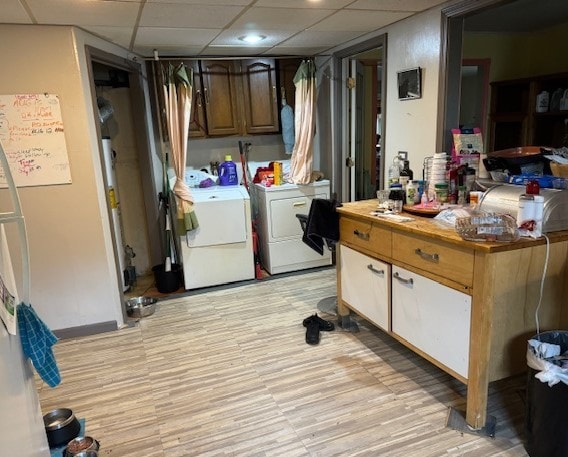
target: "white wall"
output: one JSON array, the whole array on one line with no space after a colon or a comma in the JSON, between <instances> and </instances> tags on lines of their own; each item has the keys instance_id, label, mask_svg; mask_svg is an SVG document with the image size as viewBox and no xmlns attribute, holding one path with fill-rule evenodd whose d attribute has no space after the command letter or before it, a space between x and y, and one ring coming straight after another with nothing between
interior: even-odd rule
<instances>
[{"instance_id":1,"label":"white wall","mask_svg":"<svg viewBox=\"0 0 568 457\"><path fill-rule=\"evenodd\" d=\"M436 152L436 148L438 129L438 108L441 56L442 6L434 8L378 30L348 44L332 49L329 53L334 53L383 35L387 36L386 73L386 95L383 107L382 128L385 144L383 158L385 162L384 173L388 173L388 168L398 151L407 151L411 168L416 179L421 179L424 159ZM398 101L397 72L416 67L422 67L422 99ZM334 128L347 132L347 120L337 113L329 112ZM344 152L342 144L333 144L334 154L340 155ZM344 86L341 75L333 75L333 84L340 84ZM336 173L342 173L345 167L341 164ZM343 104L345 108L348 99L344 96ZM346 193L344 181L342 192ZM384 183L387 176L383 176Z\"/></svg>"},{"instance_id":2,"label":"white wall","mask_svg":"<svg viewBox=\"0 0 568 457\"><path fill-rule=\"evenodd\" d=\"M441 36L441 8L435 8L390 26L387 30L387 74L385 134L385 170L388 171L388 167L398 151L408 151L410 165L416 179L421 179L424 158L440 151L436 150L440 68ZM398 101L397 72L414 67L422 67L422 99Z\"/></svg>"},{"instance_id":3,"label":"white wall","mask_svg":"<svg viewBox=\"0 0 568 457\"><path fill-rule=\"evenodd\" d=\"M0 25L0 57L4 63L0 75L0 94L29 93L51 93L59 96L73 184L52 186L26 187L19 190L28 233L31 271L31 303L49 327L55 330L115 321L119 326L123 324L121 300L112 246L100 160L97 134L84 46L88 44L127 58L124 50L72 27L11 25ZM0 203L5 202L6 195L4 190L0 195ZM12 259L18 259L20 253L12 252ZM11 245L10 249L17 252L17 246Z\"/></svg>"}]
</instances>

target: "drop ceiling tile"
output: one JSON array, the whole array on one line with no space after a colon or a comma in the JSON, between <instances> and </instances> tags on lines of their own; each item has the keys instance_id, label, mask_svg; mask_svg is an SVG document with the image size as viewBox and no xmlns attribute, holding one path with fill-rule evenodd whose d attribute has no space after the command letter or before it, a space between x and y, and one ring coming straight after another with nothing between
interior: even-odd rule
<instances>
[{"instance_id":1,"label":"drop ceiling tile","mask_svg":"<svg viewBox=\"0 0 568 457\"><path fill-rule=\"evenodd\" d=\"M310 30L319 31L349 31L370 32L410 16L413 13L407 12L398 12L351 10L343 10L313 26Z\"/></svg>"},{"instance_id":2,"label":"drop ceiling tile","mask_svg":"<svg viewBox=\"0 0 568 457\"><path fill-rule=\"evenodd\" d=\"M356 0L353 4L349 5L348 9L382 10L383 11L405 11L416 12L424 10L440 4L445 3L446 0Z\"/></svg>"},{"instance_id":3,"label":"drop ceiling tile","mask_svg":"<svg viewBox=\"0 0 568 457\"><path fill-rule=\"evenodd\" d=\"M199 55L203 48L202 46L185 46L181 47L169 46L138 46L134 45L133 52L134 52L145 57L153 57L154 53L154 50L157 50L160 58L165 58L174 56L181 56L186 57Z\"/></svg>"},{"instance_id":4,"label":"drop ceiling tile","mask_svg":"<svg viewBox=\"0 0 568 457\"><path fill-rule=\"evenodd\" d=\"M222 28L232 21L233 17L241 12L244 7L236 6L219 6L199 5L150 3L152 4L146 4L142 13L140 22L140 26L168 27L189 28Z\"/></svg>"},{"instance_id":5,"label":"drop ceiling tile","mask_svg":"<svg viewBox=\"0 0 568 457\"><path fill-rule=\"evenodd\" d=\"M338 32L318 31L308 30L299 33L287 40L284 44L286 46L325 46L329 47L344 43L354 39L362 35L362 32L351 31L345 32Z\"/></svg>"},{"instance_id":6,"label":"drop ceiling tile","mask_svg":"<svg viewBox=\"0 0 568 457\"><path fill-rule=\"evenodd\" d=\"M75 25L132 26L134 25L138 14L139 4L135 2L122 2L98 0L93 0L85 2L79 2L75 0L51 0L48 2L44 0L26 0L37 21L41 24L56 24Z\"/></svg>"},{"instance_id":7,"label":"drop ceiling tile","mask_svg":"<svg viewBox=\"0 0 568 457\"><path fill-rule=\"evenodd\" d=\"M246 30L229 29L220 33L211 44L214 46L220 46L227 45L232 46L249 47L238 38L250 32ZM256 29L255 33L265 36L267 38L256 44L259 46L269 48L279 43L293 35L294 32L290 31L282 31L270 30Z\"/></svg>"},{"instance_id":8,"label":"drop ceiling tile","mask_svg":"<svg viewBox=\"0 0 568 457\"><path fill-rule=\"evenodd\" d=\"M139 27L135 41L136 46L167 46L171 47L178 46L204 46L210 43L214 39L218 32L216 29L199 29L177 28L147 27Z\"/></svg>"},{"instance_id":9,"label":"drop ceiling tile","mask_svg":"<svg viewBox=\"0 0 568 457\"><path fill-rule=\"evenodd\" d=\"M201 53L201 55L206 56L257 56L263 53L271 48L268 47L259 47L225 46L207 46Z\"/></svg>"},{"instance_id":10,"label":"drop ceiling tile","mask_svg":"<svg viewBox=\"0 0 568 457\"><path fill-rule=\"evenodd\" d=\"M29 16L26 11L22 6L20 0L2 0L2 19L0 22L9 23L29 24L34 22Z\"/></svg>"},{"instance_id":11,"label":"drop ceiling tile","mask_svg":"<svg viewBox=\"0 0 568 457\"><path fill-rule=\"evenodd\" d=\"M325 52L331 48L328 47L297 47L277 46L272 48L262 55L285 56L313 56L321 54L325 54Z\"/></svg>"},{"instance_id":12,"label":"drop ceiling tile","mask_svg":"<svg viewBox=\"0 0 568 457\"><path fill-rule=\"evenodd\" d=\"M256 28L282 30L295 30L299 31L309 27L329 15L333 13L333 10L297 9L274 8L254 7L249 9L232 24L230 28L237 29L255 30Z\"/></svg>"},{"instance_id":13,"label":"drop ceiling tile","mask_svg":"<svg viewBox=\"0 0 568 457\"><path fill-rule=\"evenodd\" d=\"M262 7L291 8L297 8L299 9L304 8L327 9L340 9L346 6L354 0L321 0L317 1L295 0L279 0L277 3L273 0L258 0L255 4L255 6ZM375 2L378 0L370 0Z\"/></svg>"},{"instance_id":14,"label":"drop ceiling tile","mask_svg":"<svg viewBox=\"0 0 568 457\"><path fill-rule=\"evenodd\" d=\"M103 26L83 26L82 28L102 38L112 42L126 48L129 48L132 36L133 31L133 27L125 27Z\"/></svg>"},{"instance_id":15,"label":"drop ceiling tile","mask_svg":"<svg viewBox=\"0 0 568 457\"><path fill-rule=\"evenodd\" d=\"M250 4L254 3L254 0L147 0L147 3L166 3L175 4L194 5L227 6L247 6Z\"/></svg>"}]
</instances>

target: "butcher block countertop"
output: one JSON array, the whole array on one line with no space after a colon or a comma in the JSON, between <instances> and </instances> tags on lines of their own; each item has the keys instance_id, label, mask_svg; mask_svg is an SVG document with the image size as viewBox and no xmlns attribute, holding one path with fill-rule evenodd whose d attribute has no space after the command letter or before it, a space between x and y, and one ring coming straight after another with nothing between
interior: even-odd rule
<instances>
[{"instance_id":1,"label":"butcher block countertop","mask_svg":"<svg viewBox=\"0 0 568 457\"><path fill-rule=\"evenodd\" d=\"M372 199L345 203L336 210L341 214L347 216L355 216L360 219L373 224L401 231L429 237L467 248L485 252L500 252L537 246L546 243L544 236L538 239L522 238L515 242L474 242L465 240L450 226L433 218L414 215L403 211L400 215L412 218L411 222L397 222L384 217L370 214L377 210L378 200ZM546 233L551 243L568 240L568 231Z\"/></svg>"},{"instance_id":2,"label":"butcher block countertop","mask_svg":"<svg viewBox=\"0 0 568 457\"><path fill-rule=\"evenodd\" d=\"M537 332L535 320L537 304L542 303L539 311L540 331L568 327L568 304L565 297L568 293L568 231L548 233L549 247L544 236L538 239L522 238L514 242L475 242L463 240L453 226L435 219L403 212L411 221L397 221L371 214L377 210L378 201L374 199L347 203L337 209L339 214L340 240L337 251L338 295L338 314L341 320L347 317L352 310L367 317L377 309L384 309L385 321L379 327L408 347L468 385L466 419L468 426L478 430L485 425L489 382L526 371L526 341ZM430 302L420 297L435 297L444 302L443 294L451 295L454 290L470 297L471 308L466 318L470 321L469 339L459 347L450 339L445 347L463 350L468 356L467 369L459 373L425 346L410 341L415 335L424 334L438 340L438 329L425 319L423 308L438 313L437 301ZM384 277L385 293L380 297L374 292L358 300L355 293L373 291L380 277ZM414 322L413 332L401 332L405 322ZM426 290L418 286L427 283L436 291L423 296ZM438 323L451 326L445 313ZM416 313L409 315L410 303L415 303ZM395 328L393 316L395 308L399 317ZM366 274L372 275L360 285L357 278L367 278ZM402 276L397 272L405 269Z\"/></svg>"}]
</instances>

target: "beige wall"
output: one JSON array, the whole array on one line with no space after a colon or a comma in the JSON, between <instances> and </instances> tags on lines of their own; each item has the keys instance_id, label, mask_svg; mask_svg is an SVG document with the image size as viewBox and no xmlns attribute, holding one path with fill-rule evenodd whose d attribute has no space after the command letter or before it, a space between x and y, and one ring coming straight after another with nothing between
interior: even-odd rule
<instances>
[{"instance_id":1,"label":"beige wall","mask_svg":"<svg viewBox=\"0 0 568 457\"><path fill-rule=\"evenodd\" d=\"M87 43L108 52L125 53L121 49L71 27L0 25L0 56L3 63L0 75L0 94L27 93L51 93L59 96L73 184L21 188L19 192L28 232L31 270L31 303L48 325L55 330L113 321L122 326L122 309L113 253L99 155L99 148L84 47ZM12 252L12 259L18 264L19 252ZM6 191L1 191L2 202L6 202ZM11 250L18 251L17 246L11 245Z\"/></svg>"},{"instance_id":2,"label":"beige wall","mask_svg":"<svg viewBox=\"0 0 568 457\"><path fill-rule=\"evenodd\" d=\"M507 34L503 33L464 33L463 50L463 58L473 59L478 58L491 58L490 75L490 81L496 81L563 72L568 71L568 49L565 45L568 28L568 23L541 31L532 33Z\"/></svg>"}]
</instances>

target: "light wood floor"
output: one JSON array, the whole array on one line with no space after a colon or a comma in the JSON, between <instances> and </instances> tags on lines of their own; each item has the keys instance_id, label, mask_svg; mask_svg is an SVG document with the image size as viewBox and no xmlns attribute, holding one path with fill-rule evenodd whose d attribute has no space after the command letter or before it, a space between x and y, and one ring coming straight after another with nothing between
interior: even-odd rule
<instances>
[{"instance_id":1,"label":"light wood floor","mask_svg":"<svg viewBox=\"0 0 568 457\"><path fill-rule=\"evenodd\" d=\"M59 407L71 407L79 418L86 418L86 432L101 442L101 455L114 457L249 456L393 456L415 457L446 456L527 456L523 446L524 376L495 383L490 386L489 410L498 420L495 440L446 428L448 407L465 408L465 387L385 334L359 319L360 333L339 330L322 334L319 346L306 345L302 320L316 311L317 301L336 293L335 269L331 268L298 275L273 278L251 284L160 300L155 314L137 322L135 326L110 333L61 341L54 346L63 382L54 390L38 382L43 412Z\"/></svg>"}]
</instances>

